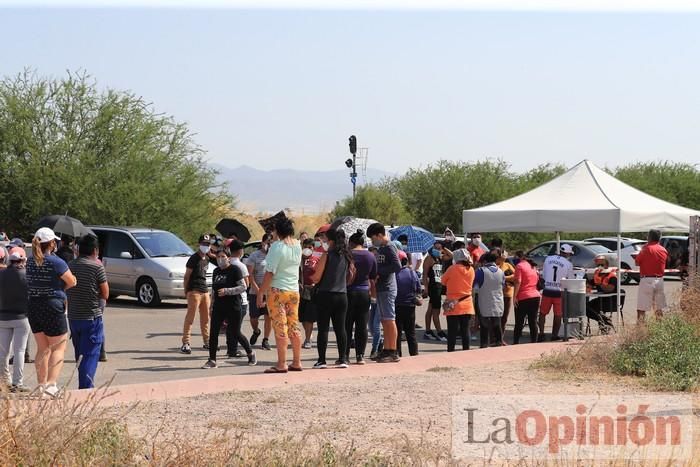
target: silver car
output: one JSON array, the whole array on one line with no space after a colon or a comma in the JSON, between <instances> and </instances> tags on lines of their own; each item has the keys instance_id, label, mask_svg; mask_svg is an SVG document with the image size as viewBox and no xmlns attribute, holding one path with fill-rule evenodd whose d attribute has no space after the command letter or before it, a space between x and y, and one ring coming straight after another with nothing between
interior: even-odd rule
<instances>
[{"instance_id":1,"label":"silver car","mask_svg":"<svg viewBox=\"0 0 700 467\"><path fill-rule=\"evenodd\" d=\"M187 244L171 232L156 229L131 227L89 226L99 238L100 256L106 271L110 290L110 299L122 295L135 297L142 306L156 306L164 299L184 298L183 282L187 261L194 252ZM206 282L211 285L211 278L214 267L210 264Z\"/></svg>"},{"instance_id":2,"label":"silver car","mask_svg":"<svg viewBox=\"0 0 700 467\"><path fill-rule=\"evenodd\" d=\"M565 243L572 246L574 253L570 260L574 267L585 269L588 276L592 275L595 269L595 265L594 258L598 255L603 254L607 257L610 264L616 264L616 253L605 247L597 243L584 241L577 241L561 240L560 245ZM538 268L542 268L544 261L547 256L555 254L556 250L556 241L549 241L538 245L526 253L537 264Z\"/></svg>"}]
</instances>

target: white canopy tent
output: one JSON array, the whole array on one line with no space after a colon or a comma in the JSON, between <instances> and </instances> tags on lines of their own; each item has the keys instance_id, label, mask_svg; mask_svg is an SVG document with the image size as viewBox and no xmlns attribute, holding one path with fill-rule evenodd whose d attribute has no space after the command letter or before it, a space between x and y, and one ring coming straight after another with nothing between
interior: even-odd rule
<instances>
[{"instance_id":1,"label":"white canopy tent","mask_svg":"<svg viewBox=\"0 0 700 467\"><path fill-rule=\"evenodd\" d=\"M528 192L497 203L463 212L463 226L465 232L639 232L655 229L667 231L689 231L689 216L700 215L700 212L689 209L661 200L621 182L589 161L584 160L560 176Z\"/></svg>"},{"instance_id":2,"label":"white canopy tent","mask_svg":"<svg viewBox=\"0 0 700 467\"><path fill-rule=\"evenodd\" d=\"M690 216L698 216L700 212L685 208L659 199L625 184L587 160L584 160L560 176L530 191L509 199L483 207L463 211L463 232L556 232L558 241L560 232L616 232L618 237L618 270L621 265L621 232L640 232L655 229L666 231L689 231ZM620 302L620 293L618 288L618 310Z\"/></svg>"}]
</instances>

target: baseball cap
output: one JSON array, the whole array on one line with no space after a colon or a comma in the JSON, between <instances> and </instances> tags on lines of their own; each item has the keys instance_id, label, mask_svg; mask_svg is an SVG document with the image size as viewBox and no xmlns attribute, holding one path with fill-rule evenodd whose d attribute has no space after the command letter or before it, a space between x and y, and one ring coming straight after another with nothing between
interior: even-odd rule
<instances>
[{"instance_id":1,"label":"baseball cap","mask_svg":"<svg viewBox=\"0 0 700 467\"><path fill-rule=\"evenodd\" d=\"M210 244L211 242L211 238L209 234L202 234L199 238L198 243L201 244Z\"/></svg>"},{"instance_id":2,"label":"baseball cap","mask_svg":"<svg viewBox=\"0 0 700 467\"><path fill-rule=\"evenodd\" d=\"M53 240L60 240L60 238L55 234L53 230L47 227L42 227L35 232L34 238L38 239L40 243L45 243L49 242Z\"/></svg>"},{"instance_id":3,"label":"baseball cap","mask_svg":"<svg viewBox=\"0 0 700 467\"><path fill-rule=\"evenodd\" d=\"M24 245L23 239L16 237L12 239L9 244L11 246L16 246L23 247Z\"/></svg>"},{"instance_id":4,"label":"baseball cap","mask_svg":"<svg viewBox=\"0 0 700 467\"><path fill-rule=\"evenodd\" d=\"M399 260L406 259L408 259L408 257L406 253L402 250L399 250L398 252L398 256Z\"/></svg>"},{"instance_id":5,"label":"baseball cap","mask_svg":"<svg viewBox=\"0 0 700 467\"><path fill-rule=\"evenodd\" d=\"M331 224L324 224L317 230L316 234L323 234L327 232L330 228Z\"/></svg>"},{"instance_id":6,"label":"baseball cap","mask_svg":"<svg viewBox=\"0 0 700 467\"><path fill-rule=\"evenodd\" d=\"M574 254L574 252L572 246L568 244L562 244L560 247L560 251L563 253L570 254Z\"/></svg>"}]
</instances>

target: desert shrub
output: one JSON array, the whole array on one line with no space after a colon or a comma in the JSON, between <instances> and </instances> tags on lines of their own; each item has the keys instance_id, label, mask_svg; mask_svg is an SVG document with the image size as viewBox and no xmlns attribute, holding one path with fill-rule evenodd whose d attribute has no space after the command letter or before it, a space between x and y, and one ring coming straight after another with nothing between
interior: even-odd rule
<instances>
[{"instance_id":1,"label":"desert shrub","mask_svg":"<svg viewBox=\"0 0 700 467\"><path fill-rule=\"evenodd\" d=\"M650 322L644 338L621 343L612 353L610 367L612 371L619 374L641 376L646 378L646 383L656 389L679 391L690 391L696 389L700 383L700 337L696 326L685 319L682 314L674 314L663 319Z\"/></svg>"}]
</instances>

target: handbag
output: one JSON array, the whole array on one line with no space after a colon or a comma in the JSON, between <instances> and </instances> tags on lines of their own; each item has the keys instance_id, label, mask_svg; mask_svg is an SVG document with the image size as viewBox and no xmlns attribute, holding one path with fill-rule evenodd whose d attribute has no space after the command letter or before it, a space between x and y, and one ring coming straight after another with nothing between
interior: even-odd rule
<instances>
[{"instance_id":1,"label":"handbag","mask_svg":"<svg viewBox=\"0 0 700 467\"><path fill-rule=\"evenodd\" d=\"M449 312L453 310L457 304L471 297L471 294L468 294L458 299L455 299L445 300L442 306L444 312Z\"/></svg>"}]
</instances>

